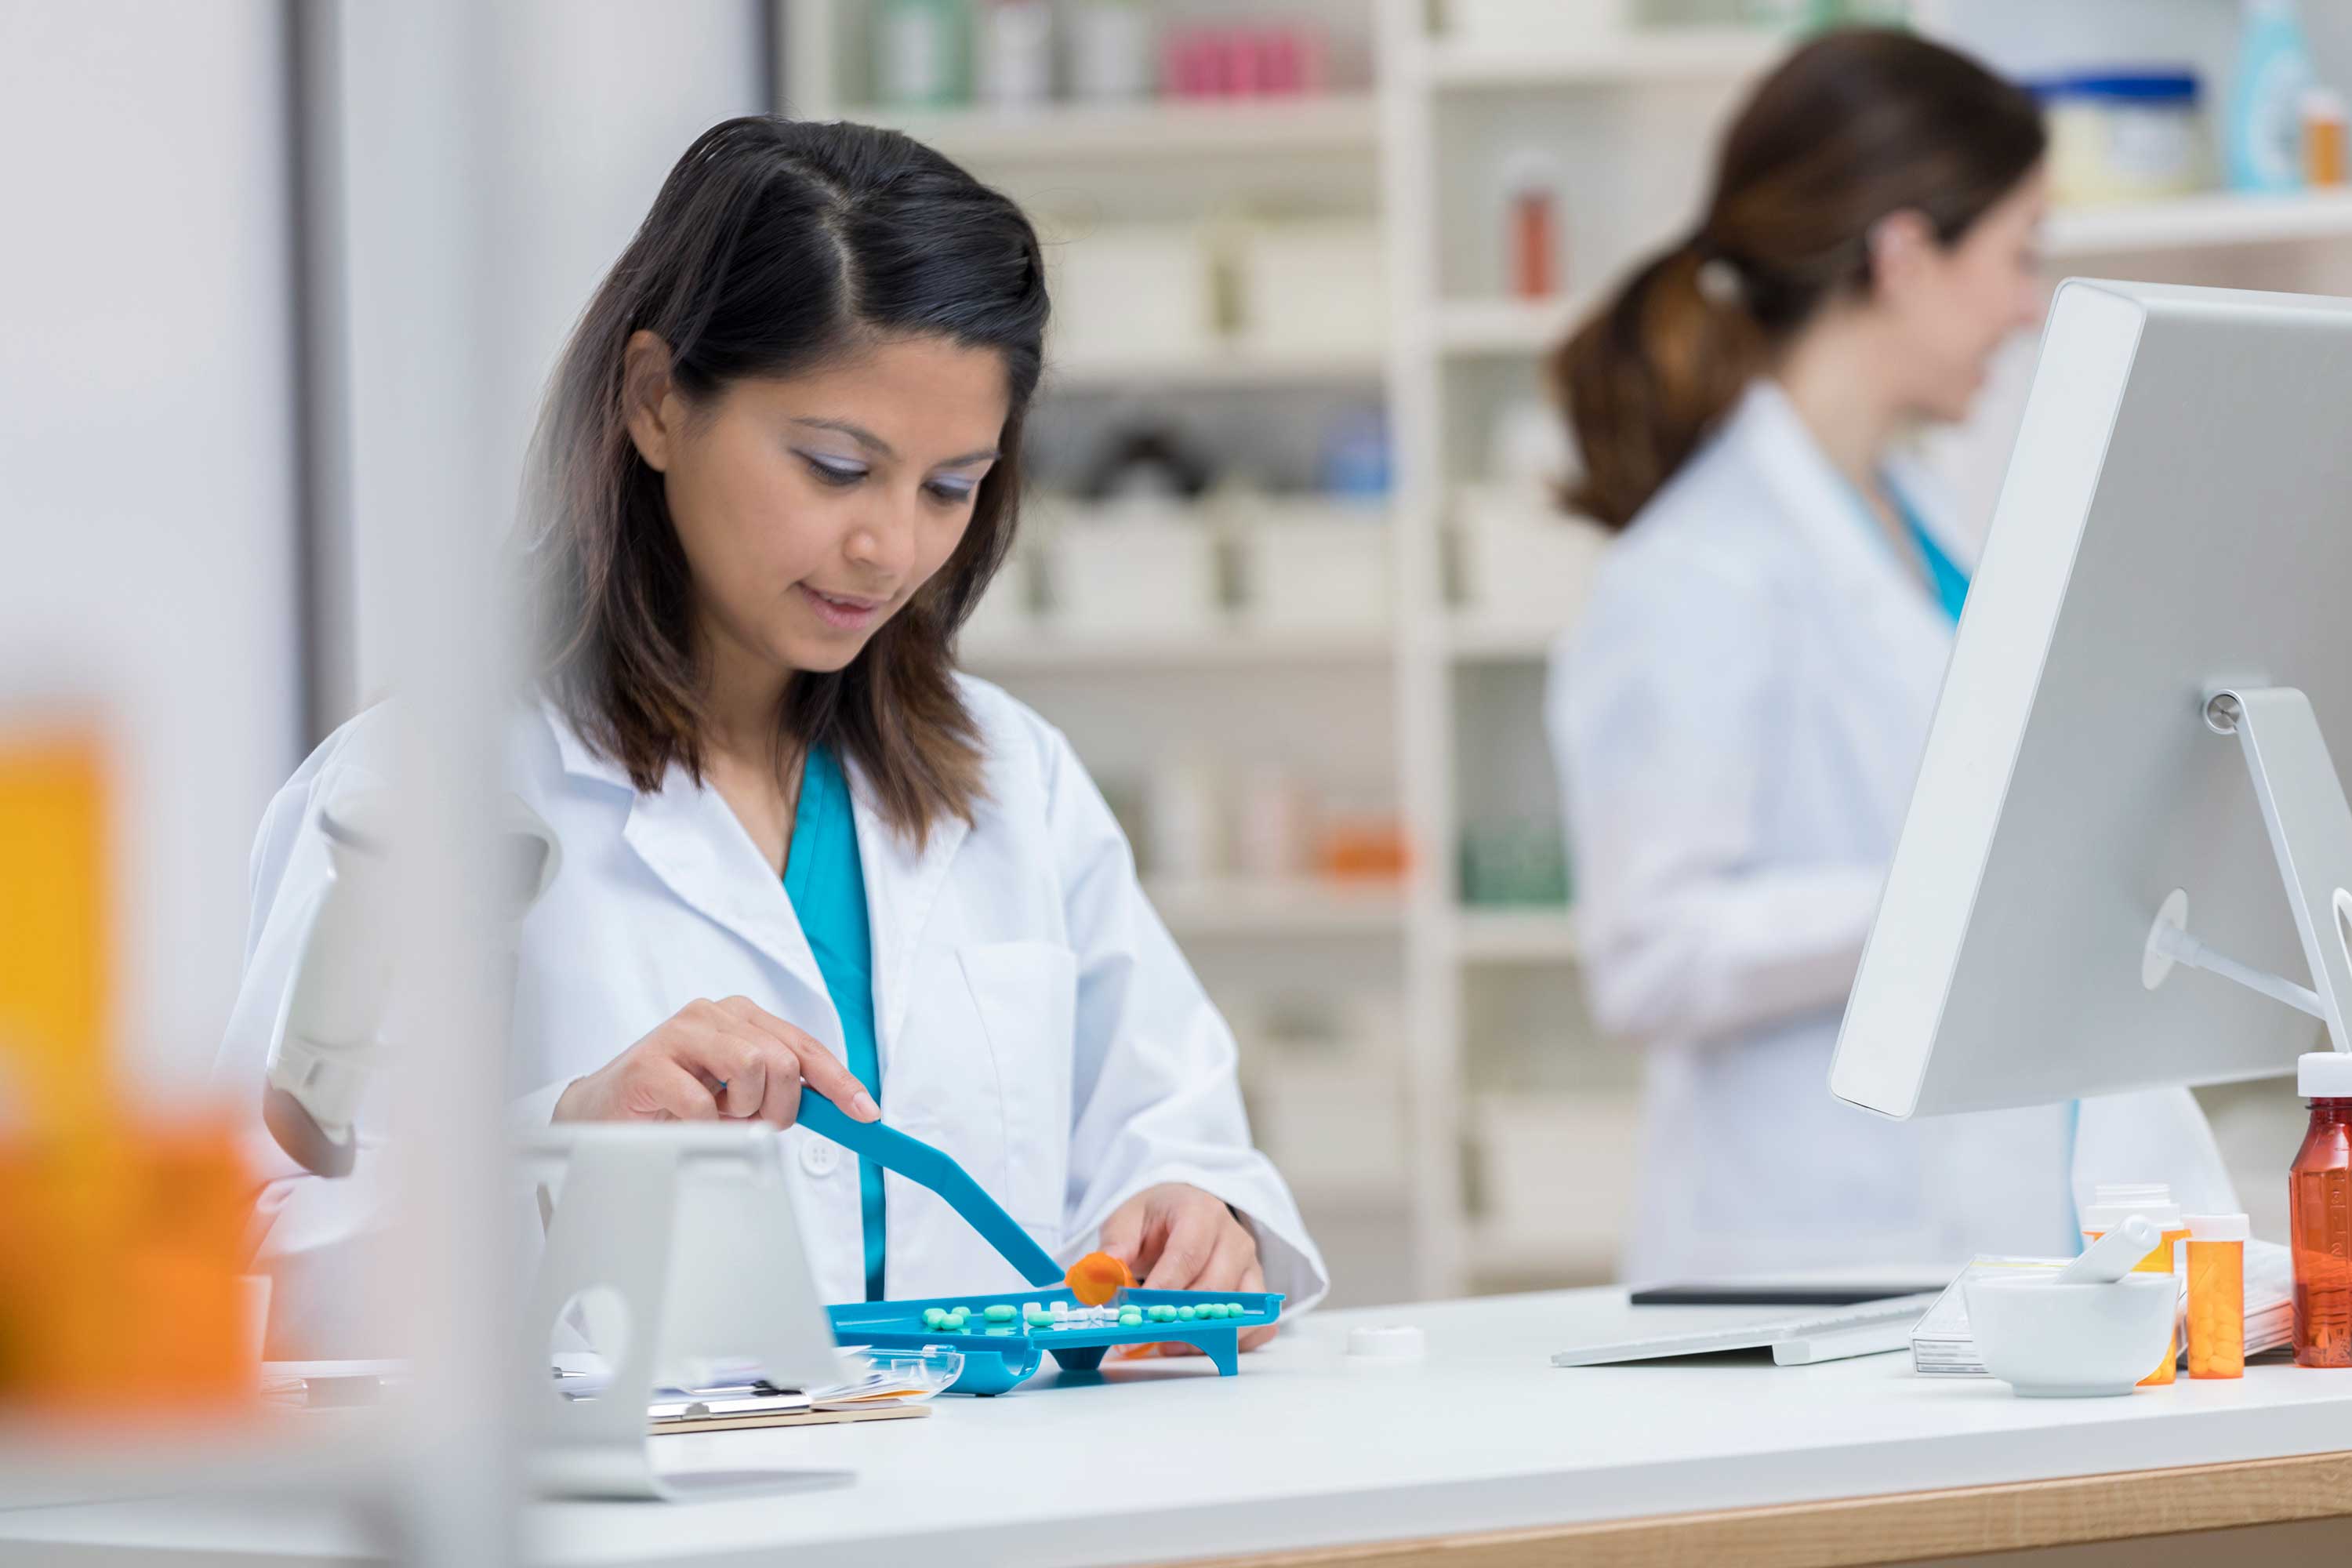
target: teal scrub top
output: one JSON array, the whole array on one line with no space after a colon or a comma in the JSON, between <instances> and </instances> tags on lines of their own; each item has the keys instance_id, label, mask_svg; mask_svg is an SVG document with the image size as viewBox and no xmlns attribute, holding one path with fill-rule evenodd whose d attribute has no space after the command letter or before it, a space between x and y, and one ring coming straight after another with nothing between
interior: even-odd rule
<instances>
[{"instance_id":1,"label":"teal scrub top","mask_svg":"<svg viewBox=\"0 0 2352 1568\"><path fill-rule=\"evenodd\" d=\"M842 1025L848 1068L879 1106L883 1102L875 1020L870 926L855 823L845 775L837 758L826 748L815 747L807 754L783 879L784 889L806 937ZM861 1158L858 1170L867 1300L885 1299L886 1216L883 1171L877 1163Z\"/></svg>"},{"instance_id":2,"label":"teal scrub top","mask_svg":"<svg viewBox=\"0 0 2352 1568\"><path fill-rule=\"evenodd\" d=\"M1905 530L1927 573L1932 592L1941 609L1956 626L1958 622L1970 584L1968 573L1954 561L1927 528L1907 497L1891 480L1882 477L1880 488L1895 507ZM1876 516L1864 500L1856 495L1857 508L1874 534L1884 537Z\"/></svg>"}]
</instances>

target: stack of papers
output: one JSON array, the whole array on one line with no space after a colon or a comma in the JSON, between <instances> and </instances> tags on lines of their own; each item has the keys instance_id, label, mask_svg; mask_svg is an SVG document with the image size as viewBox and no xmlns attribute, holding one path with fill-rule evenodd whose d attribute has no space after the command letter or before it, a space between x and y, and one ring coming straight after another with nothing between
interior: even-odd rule
<instances>
[{"instance_id":1,"label":"stack of papers","mask_svg":"<svg viewBox=\"0 0 2352 1568\"><path fill-rule=\"evenodd\" d=\"M1911 1339L1915 1373L1928 1375L1987 1375L1969 1332L1964 1287L1969 1279L1988 1273L2019 1270L2057 1270L2069 1259L1981 1256L1973 1260L1917 1323ZM2252 1240L2245 1244L2245 1352L2249 1357L2288 1344L2292 1336L2292 1259L2288 1247L2270 1243ZM2185 1329L2187 1279L2180 1280L2182 1321Z\"/></svg>"},{"instance_id":2,"label":"stack of papers","mask_svg":"<svg viewBox=\"0 0 2352 1568\"><path fill-rule=\"evenodd\" d=\"M649 1431L656 1434L918 1416L928 1414L925 1404L954 1382L963 1363L961 1352L940 1350L874 1352L862 1347L845 1347L841 1353L842 1381L805 1392L778 1387L759 1377L757 1366L715 1363L696 1367L693 1386L658 1389L648 1405ZM553 1370L563 1395L576 1400L600 1397L610 1382L609 1367L593 1352L559 1353Z\"/></svg>"}]
</instances>

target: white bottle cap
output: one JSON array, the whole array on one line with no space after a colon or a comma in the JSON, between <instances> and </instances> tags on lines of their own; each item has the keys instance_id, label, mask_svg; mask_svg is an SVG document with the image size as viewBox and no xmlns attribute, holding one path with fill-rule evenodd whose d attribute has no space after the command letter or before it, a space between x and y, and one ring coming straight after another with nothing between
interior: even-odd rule
<instances>
[{"instance_id":1,"label":"white bottle cap","mask_svg":"<svg viewBox=\"0 0 2352 1568\"><path fill-rule=\"evenodd\" d=\"M2303 1054L2298 1059L2298 1091L2301 1098L2352 1098L2352 1055L2330 1050Z\"/></svg>"},{"instance_id":2,"label":"white bottle cap","mask_svg":"<svg viewBox=\"0 0 2352 1568\"><path fill-rule=\"evenodd\" d=\"M2243 1242L2251 1238L2249 1216L2244 1214L2189 1215L2185 1220L2191 1242Z\"/></svg>"},{"instance_id":3,"label":"white bottle cap","mask_svg":"<svg viewBox=\"0 0 2352 1568\"><path fill-rule=\"evenodd\" d=\"M1348 1333L1346 1354L1349 1365L1374 1366L1405 1365L1420 1363L1427 1353L1423 1331L1414 1326L1374 1326L1351 1329Z\"/></svg>"},{"instance_id":4,"label":"white bottle cap","mask_svg":"<svg viewBox=\"0 0 2352 1568\"><path fill-rule=\"evenodd\" d=\"M2157 1224L2160 1231L2172 1232L2182 1228L2181 1208L2173 1199L2168 1184L2101 1183L2095 1185L2093 1203L2083 1210L2080 1218L2084 1233L2105 1233L2134 1215L2142 1215Z\"/></svg>"}]
</instances>

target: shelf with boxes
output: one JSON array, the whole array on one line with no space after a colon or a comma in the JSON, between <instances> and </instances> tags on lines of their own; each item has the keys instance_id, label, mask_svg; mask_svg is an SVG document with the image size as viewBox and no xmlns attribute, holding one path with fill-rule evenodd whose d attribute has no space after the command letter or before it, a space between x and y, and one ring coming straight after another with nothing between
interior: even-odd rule
<instances>
[{"instance_id":1,"label":"shelf with boxes","mask_svg":"<svg viewBox=\"0 0 2352 1568\"><path fill-rule=\"evenodd\" d=\"M1566 20L1530 31L1497 17L1492 26L1475 25L1433 37L1418 55L1418 71L1433 89L1448 91L1574 85L1641 85L1738 79L1764 69L1785 47L1785 38L1767 28L1733 26L1592 26L1580 30ZM1570 5L1549 7L1556 16L1578 10ZM1534 7L1518 7L1532 22Z\"/></svg>"},{"instance_id":2,"label":"shelf with boxes","mask_svg":"<svg viewBox=\"0 0 2352 1568\"><path fill-rule=\"evenodd\" d=\"M1450 299L1440 305L1434 316L1436 345L1441 352L1455 357L1540 357L1557 346L1598 300L1590 294L1530 298L1498 297Z\"/></svg>"},{"instance_id":3,"label":"shelf with boxes","mask_svg":"<svg viewBox=\"0 0 2352 1568\"><path fill-rule=\"evenodd\" d=\"M1388 512L1376 502L1232 492L1192 504L1145 498L1102 504L1046 500L966 632L965 655L974 669L1121 670L1154 664L1171 668L1295 662L1374 661L1389 656L1395 640L1394 544Z\"/></svg>"},{"instance_id":4,"label":"shelf with boxes","mask_svg":"<svg viewBox=\"0 0 2352 1568\"><path fill-rule=\"evenodd\" d=\"M1368 216L1275 211L1155 221L1107 221L1091 213L1042 215L1055 313L1048 385L1097 386L1108 381L1192 385L1356 382L1378 392L1389 318L1378 229Z\"/></svg>"},{"instance_id":5,"label":"shelf with boxes","mask_svg":"<svg viewBox=\"0 0 2352 1568\"><path fill-rule=\"evenodd\" d=\"M1297 154L1371 156L1378 138L1374 100L1365 92L1326 92L1249 99L1141 99L1092 102L1058 102L1013 107L929 110L853 103L841 106L841 115L896 128L954 158L987 168L1038 163L1169 162L1236 156L1256 159Z\"/></svg>"},{"instance_id":6,"label":"shelf with boxes","mask_svg":"<svg viewBox=\"0 0 2352 1568\"><path fill-rule=\"evenodd\" d=\"M1444 643L1450 657L1460 664L1542 662L1549 658L1565 627L1539 620L1514 621L1500 619L1489 614L1462 614L1448 618L1444 630Z\"/></svg>"},{"instance_id":7,"label":"shelf with boxes","mask_svg":"<svg viewBox=\"0 0 2352 1568\"><path fill-rule=\"evenodd\" d=\"M790 0L780 27L785 97L797 113L847 101L905 112L967 110L1008 115L1221 102L1275 105L1362 91L1369 68L1360 37L1346 25L1351 5L1304 4L1258 17L1175 0Z\"/></svg>"},{"instance_id":8,"label":"shelf with boxes","mask_svg":"<svg viewBox=\"0 0 2352 1568\"><path fill-rule=\"evenodd\" d=\"M1286 985L1237 996L1230 1011L1243 1047L1244 1085L1255 1125L1305 1204L1312 1207L1361 1209L1395 1206L1407 1192L1412 1176L1398 1154L1406 1142L1406 1110L1397 1068L1404 1052L1401 996L1392 985L1374 983L1304 990Z\"/></svg>"},{"instance_id":9,"label":"shelf with boxes","mask_svg":"<svg viewBox=\"0 0 2352 1568\"><path fill-rule=\"evenodd\" d=\"M1555 906L1532 905L1524 907L1467 906L1455 910L1449 932L1452 951L1464 964L1501 965L1570 963L1579 956L1578 936L1573 911L1563 904Z\"/></svg>"},{"instance_id":10,"label":"shelf with boxes","mask_svg":"<svg viewBox=\"0 0 2352 1568\"><path fill-rule=\"evenodd\" d=\"M2048 220L2043 244L2044 255L2056 259L2352 239L2352 191L2335 189L2266 195L2212 192L2147 201L2121 202L2059 209Z\"/></svg>"},{"instance_id":11,"label":"shelf with boxes","mask_svg":"<svg viewBox=\"0 0 2352 1568\"><path fill-rule=\"evenodd\" d=\"M1402 930L1405 911L1400 886L1391 879L1354 881L1295 872L1278 875L1155 878L1147 882L1147 892L1159 913L1180 941L1251 938L1267 936L1396 936Z\"/></svg>"},{"instance_id":12,"label":"shelf with boxes","mask_svg":"<svg viewBox=\"0 0 2352 1568\"><path fill-rule=\"evenodd\" d=\"M1629 1173L1636 1166L1639 1113L1633 1099L1624 1094L1574 1096L1552 1093L1474 1095L1468 1113L1475 1198L1465 1262L1471 1278L1488 1288L1591 1284L1614 1278L1632 1201Z\"/></svg>"},{"instance_id":13,"label":"shelf with boxes","mask_svg":"<svg viewBox=\"0 0 2352 1568\"><path fill-rule=\"evenodd\" d=\"M1188 346L1123 349L1097 346L1064 352L1049 360L1041 390L1048 398L1059 394L1094 395L1108 390L1174 390L1266 387L1360 386L1376 392L1385 366L1378 343L1293 346L1221 340L1211 336Z\"/></svg>"},{"instance_id":14,"label":"shelf with boxes","mask_svg":"<svg viewBox=\"0 0 2352 1568\"><path fill-rule=\"evenodd\" d=\"M1273 632L1229 630L1162 634L1069 633L1041 622L1034 626L982 627L980 636L967 636L958 662L971 673L992 679L1037 675L1125 675L1142 670L1229 669L1235 668L1378 664L1392 657L1395 641L1386 630Z\"/></svg>"}]
</instances>

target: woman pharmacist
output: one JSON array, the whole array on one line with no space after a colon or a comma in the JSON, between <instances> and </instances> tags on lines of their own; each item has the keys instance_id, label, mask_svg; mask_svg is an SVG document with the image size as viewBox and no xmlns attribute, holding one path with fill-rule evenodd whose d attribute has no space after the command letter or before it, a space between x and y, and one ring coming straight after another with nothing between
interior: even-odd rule
<instances>
[{"instance_id":1,"label":"woman pharmacist","mask_svg":"<svg viewBox=\"0 0 2352 1568\"><path fill-rule=\"evenodd\" d=\"M1051 1252L1074 1258L1097 1236L1152 1287L1282 1290L1297 1308L1323 1294L1325 1271L1282 1179L1251 1143L1235 1080L1235 1043L1139 889L1127 843L1066 740L1024 707L951 668L950 642L1012 543L1025 411L1038 379L1047 308L1038 242L1020 210L939 155L891 132L751 117L716 126L687 151L581 321L559 366L536 443L527 553L539 596L539 681L515 724L516 789L560 836L562 869L522 929L510 1087L519 1121L759 1119L789 1128L803 1080L865 1121L877 1115L952 1154ZM931 1194L794 1129L786 1157L818 1287L830 1301L1018 1289L1008 1265ZM371 712L328 739L276 798L258 835L250 958L223 1055L223 1073L256 1091L304 910L323 874L320 804L371 777L384 725ZM332 1341L358 1184L285 1174L265 1198L263 1261L278 1278L278 1354Z\"/></svg>"},{"instance_id":2,"label":"woman pharmacist","mask_svg":"<svg viewBox=\"0 0 2352 1568\"><path fill-rule=\"evenodd\" d=\"M2192 1209L2235 1209L2210 1131L2185 1089L2016 1111L1890 1123L1833 1100L1825 1085L1840 1017L1900 826L1967 586L1968 563L1926 478L1900 458L1900 439L1917 423L1963 417L2000 342L2037 322L2044 133L2032 100L1960 55L1898 31L1830 34L1797 52L1762 84L1728 128L1708 202L1687 237L1645 265L1559 353L1554 367L1587 468L1576 505L1622 535L1551 670L1548 719L1566 794L1591 1002L1601 1025L1647 1047L1643 1142L1629 1275L1650 1279L1963 1258L1977 1251L2070 1255L2078 1246L2074 1203L2096 1180L2167 1181Z\"/></svg>"}]
</instances>

